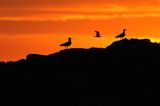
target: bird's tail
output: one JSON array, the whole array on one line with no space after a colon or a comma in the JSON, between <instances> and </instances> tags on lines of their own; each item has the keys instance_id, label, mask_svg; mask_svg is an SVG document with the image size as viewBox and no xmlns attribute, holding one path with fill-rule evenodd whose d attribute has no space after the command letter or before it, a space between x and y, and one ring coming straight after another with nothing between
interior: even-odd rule
<instances>
[{"instance_id":1,"label":"bird's tail","mask_svg":"<svg viewBox=\"0 0 160 106\"><path fill-rule=\"evenodd\" d=\"M64 44L60 44L59 46L64 46Z\"/></svg>"}]
</instances>

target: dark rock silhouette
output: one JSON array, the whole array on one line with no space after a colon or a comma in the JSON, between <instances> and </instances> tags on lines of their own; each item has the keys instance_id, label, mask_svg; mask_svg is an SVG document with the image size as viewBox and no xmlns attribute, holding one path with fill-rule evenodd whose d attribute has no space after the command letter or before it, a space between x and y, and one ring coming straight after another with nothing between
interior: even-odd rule
<instances>
[{"instance_id":1,"label":"dark rock silhouette","mask_svg":"<svg viewBox=\"0 0 160 106\"><path fill-rule=\"evenodd\" d=\"M4 70L5 68L5 62L0 62L0 71Z\"/></svg>"},{"instance_id":2,"label":"dark rock silhouette","mask_svg":"<svg viewBox=\"0 0 160 106\"><path fill-rule=\"evenodd\" d=\"M160 64L160 44L156 43L152 43L149 39L135 39L124 39L114 42L106 48L95 48L85 49L81 48L69 49L62 50L56 53L48 55L29 54L26 59L22 59L15 62L0 63L1 74L1 92L3 93L1 97L1 103L5 103L6 100L9 105L24 106L37 106L41 105L48 106L54 106L52 105L61 106L67 105L78 106L141 106L145 105L150 106L154 106L157 102L159 105L159 100L156 99L152 92L156 92L155 88L159 90L158 88Z\"/></svg>"}]
</instances>

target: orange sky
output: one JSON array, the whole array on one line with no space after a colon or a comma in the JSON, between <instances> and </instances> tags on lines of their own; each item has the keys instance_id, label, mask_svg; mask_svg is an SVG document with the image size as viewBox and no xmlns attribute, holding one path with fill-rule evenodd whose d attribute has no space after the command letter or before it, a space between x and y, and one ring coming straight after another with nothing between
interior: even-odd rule
<instances>
[{"instance_id":1,"label":"orange sky","mask_svg":"<svg viewBox=\"0 0 160 106\"><path fill-rule=\"evenodd\" d=\"M160 30L159 32L160 24L160 0L97 0L0 0L0 61L13 61L25 58L27 54L31 53L42 54L48 54L56 52L65 48L58 46L62 43L66 41L68 37L72 37L73 41L72 48L83 47L81 48L100 47L105 47L112 42L116 40L115 36L120 33L121 33L123 28L127 28L127 38L149 38L153 41L160 42ZM99 30L103 37L99 39L94 38L94 30Z\"/></svg>"}]
</instances>

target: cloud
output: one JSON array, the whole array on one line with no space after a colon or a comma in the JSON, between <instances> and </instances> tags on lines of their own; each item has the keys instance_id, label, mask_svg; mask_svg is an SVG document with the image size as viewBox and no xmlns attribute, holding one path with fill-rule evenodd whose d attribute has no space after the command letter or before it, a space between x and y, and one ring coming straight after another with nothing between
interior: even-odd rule
<instances>
[{"instance_id":1,"label":"cloud","mask_svg":"<svg viewBox=\"0 0 160 106\"><path fill-rule=\"evenodd\" d=\"M124 18L138 18L153 17L160 17L160 13L122 13L120 14L98 14L100 15L92 14L65 14L57 16L56 14L56 16L52 15L40 16L31 16L25 17L27 16L23 17L0 17L0 20L3 21L27 21L25 22L30 21L62 21L77 20L77 21L80 20L107 20L111 19Z\"/></svg>"},{"instance_id":2,"label":"cloud","mask_svg":"<svg viewBox=\"0 0 160 106\"><path fill-rule=\"evenodd\" d=\"M135 18L154 17L159 17L160 13L160 7L156 7L150 6L151 7L141 6L136 6L132 7L132 8L128 6L123 6L109 5L105 7L96 8L92 7L93 8L83 7L85 8L76 7L72 7L50 8L34 9L22 10L24 9L18 10L14 10L14 12L11 12L7 10L0 10L0 20L22 21L59 21L78 20L105 20L119 18Z\"/></svg>"},{"instance_id":3,"label":"cloud","mask_svg":"<svg viewBox=\"0 0 160 106\"><path fill-rule=\"evenodd\" d=\"M142 0L138 1L132 0L80 0L0 0L0 33L8 34L25 33L43 33L52 32L55 28L57 32L63 32L57 28L64 26L63 30L66 31L65 29L69 30L68 26L70 26L74 27L74 26L70 24L75 24L73 23L69 23L69 21L74 21L75 23L83 21L87 22L90 21L106 20L106 21L114 19L117 20L117 19L144 18L149 18L147 17L155 18L159 18L160 16L160 9L159 5L158 0Z\"/></svg>"},{"instance_id":4,"label":"cloud","mask_svg":"<svg viewBox=\"0 0 160 106\"><path fill-rule=\"evenodd\" d=\"M67 6L74 6L81 5L85 6L84 5L88 6L94 4L94 5L97 4L105 4L103 5L112 4L139 4L144 3L142 4L147 4L151 5L151 4L148 3L152 3L152 5L153 5L159 3L159 0L97 0L99 1L95 0L0 0L0 7L3 8L1 7L12 8L19 8L28 7L26 8L35 7L44 7L48 6L52 7Z\"/></svg>"},{"instance_id":5,"label":"cloud","mask_svg":"<svg viewBox=\"0 0 160 106\"><path fill-rule=\"evenodd\" d=\"M123 13L144 12L160 12L160 10L159 6L154 6L154 4L158 4L157 1L159 0L142 0L138 1L132 0L98 0L100 1L94 0L0 0L0 18L2 19L6 19L6 17L11 19L11 18L15 20L16 19L21 19L24 17L31 19L31 17L35 18L32 20L37 19L34 17L39 17L42 19L41 17L54 16L54 19L60 17L64 14L65 17L69 15L72 15L73 17L73 14L77 15L81 15L81 17L88 14L89 15L94 15L113 14ZM148 2L154 2L152 5ZM146 4L148 4L148 6L143 5ZM141 3L143 3L143 4L142 6Z\"/></svg>"}]
</instances>

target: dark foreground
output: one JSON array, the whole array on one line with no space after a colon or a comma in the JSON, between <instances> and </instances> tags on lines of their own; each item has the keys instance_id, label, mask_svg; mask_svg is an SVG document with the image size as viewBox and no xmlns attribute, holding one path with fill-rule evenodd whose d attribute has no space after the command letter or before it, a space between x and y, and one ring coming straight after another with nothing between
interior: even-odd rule
<instances>
[{"instance_id":1,"label":"dark foreground","mask_svg":"<svg viewBox=\"0 0 160 106\"><path fill-rule=\"evenodd\" d=\"M32 54L28 55L26 58L15 62L0 63L0 105L3 106L11 105L22 106L37 106L41 105L46 106L67 106L65 105L74 106L144 106L153 106L160 101L155 98L156 89L160 90L158 86L159 84L160 58L160 44L155 43L151 43L149 39L129 39L124 39L119 41L114 42L106 48L74 49L69 49L63 50L57 53L52 54L45 56L44 55Z\"/></svg>"}]
</instances>

